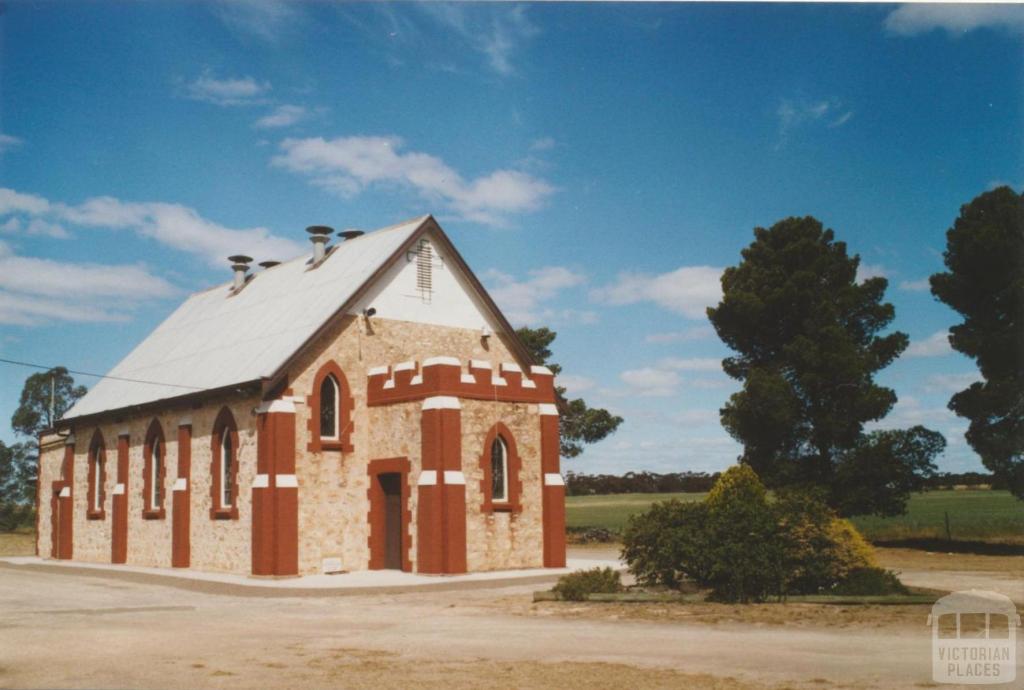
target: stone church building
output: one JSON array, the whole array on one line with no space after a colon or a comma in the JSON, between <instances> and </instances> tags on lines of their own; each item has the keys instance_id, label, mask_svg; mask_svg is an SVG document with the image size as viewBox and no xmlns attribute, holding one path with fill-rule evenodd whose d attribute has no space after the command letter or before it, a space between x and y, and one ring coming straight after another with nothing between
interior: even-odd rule
<instances>
[{"instance_id":1,"label":"stone church building","mask_svg":"<svg viewBox=\"0 0 1024 690\"><path fill-rule=\"evenodd\" d=\"M432 216L427 216L370 233L347 231L330 247L331 228L311 226L311 253L284 263L265 262L251 272L248 257L233 256L234 281L191 296L40 438L38 553L58 559L274 576L389 568L418 573L449 574L500 569L565 566L564 487L559 468L559 423L552 372L535 365L510 326Z\"/></svg>"}]
</instances>

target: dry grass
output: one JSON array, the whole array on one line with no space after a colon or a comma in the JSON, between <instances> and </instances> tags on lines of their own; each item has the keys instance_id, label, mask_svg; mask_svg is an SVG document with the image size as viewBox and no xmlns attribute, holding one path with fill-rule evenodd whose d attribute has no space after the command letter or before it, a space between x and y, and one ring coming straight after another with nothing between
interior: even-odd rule
<instances>
[{"instance_id":1,"label":"dry grass","mask_svg":"<svg viewBox=\"0 0 1024 690\"><path fill-rule=\"evenodd\" d=\"M31 529L24 529L11 532L0 532L0 556L29 556L35 554L35 531Z\"/></svg>"}]
</instances>

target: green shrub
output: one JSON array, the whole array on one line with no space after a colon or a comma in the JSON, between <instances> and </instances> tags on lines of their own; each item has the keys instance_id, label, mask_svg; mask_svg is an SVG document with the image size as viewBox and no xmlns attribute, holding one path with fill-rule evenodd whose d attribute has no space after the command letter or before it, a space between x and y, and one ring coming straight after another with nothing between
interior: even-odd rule
<instances>
[{"instance_id":1,"label":"green shrub","mask_svg":"<svg viewBox=\"0 0 1024 690\"><path fill-rule=\"evenodd\" d=\"M738 465L724 472L703 503L681 503L675 500L653 505L649 511L632 517L624 534L622 556L640 584L678 588L686 578L710 590L714 599L738 602L760 601L789 594L808 594L830 591L848 578L851 573L876 567L872 550L849 521L841 520L817 493L795 490L781 493L775 503L770 503L764 486L749 466Z\"/></svg>"},{"instance_id":2,"label":"green shrub","mask_svg":"<svg viewBox=\"0 0 1024 690\"><path fill-rule=\"evenodd\" d=\"M678 588L684 578L704 583L710 575L711 564L707 526L708 509L705 503L691 502L684 503L674 500L655 504L646 512L632 516L624 533L622 556L640 585Z\"/></svg>"},{"instance_id":3,"label":"green shrub","mask_svg":"<svg viewBox=\"0 0 1024 690\"><path fill-rule=\"evenodd\" d=\"M766 489L748 465L737 465L726 471L713 488L706 501L708 510L707 533L710 564L708 577L703 584L711 588L713 598L733 602L763 601L770 596L781 594L783 579L783 549L775 516L768 502Z\"/></svg>"},{"instance_id":4,"label":"green shrub","mask_svg":"<svg viewBox=\"0 0 1024 690\"><path fill-rule=\"evenodd\" d=\"M832 589L832 593L841 595L864 596L898 594L906 594L910 592L898 578L895 572L877 567L860 567L851 570L842 581Z\"/></svg>"},{"instance_id":5,"label":"green shrub","mask_svg":"<svg viewBox=\"0 0 1024 690\"><path fill-rule=\"evenodd\" d=\"M561 577L552 590L566 600L575 601L582 601L586 599L586 595L593 593L616 593L622 591L621 577L619 572L609 567L572 572Z\"/></svg>"}]
</instances>

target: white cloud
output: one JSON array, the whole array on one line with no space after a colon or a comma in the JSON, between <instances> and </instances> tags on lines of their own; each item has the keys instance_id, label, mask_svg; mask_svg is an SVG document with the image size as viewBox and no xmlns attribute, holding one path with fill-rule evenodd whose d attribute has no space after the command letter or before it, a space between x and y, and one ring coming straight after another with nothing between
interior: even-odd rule
<instances>
[{"instance_id":1,"label":"white cloud","mask_svg":"<svg viewBox=\"0 0 1024 690\"><path fill-rule=\"evenodd\" d=\"M303 106L285 104L277 107L269 114L256 121L253 126L258 129L282 128L293 125L307 118L310 114L308 109Z\"/></svg>"},{"instance_id":2,"label":"white cloud","mask_svg":"<svg viewBox=\"0 0 1024 690\"><path fill-rule=\"evenodd\" d=\"M595 384L594 380L584 376L562 373L557 376L556 380L556 384L565 388L570 395L577 395L594 388Z\"/></svg>"},{"instance_id":3,"label":"white cloud","mask_svg":"<svg viewBox=\"0 0 1024 690\"><path fill-rule=\"evenodd\" d=\"M184 205L162 202L127 202L108 196L91 198L78 205L54 203L40 197L0 187L0 218L18 212L32 216L26 229L53 235L64 228L56 223L60 221L78 226L129 230L143 237L151 238L164 245L200 257L211 266L224 267L226 256L239 253L249 254L259 259L285 259L301 254L305 248L299 243L273 235L266 227L239 229L229 228L204 218L195 210Z\"/></svg>"},{"instance_id":4,"label":"white cloud","mask_svg":"<svg viewBox=\"0 0 1024 690\"><path fill-rule=\"evenodd\" d=\"M659 344L667 344L689 342L701 340L709 338L715 335L714 329L710 326L697 326L678 331L650 334L645 337L646 343Z\"/></svg>"},{"instance_id":5,"label":"white cloud","mask_svg":"<svg viewBox=\"0 0 1024 690\"><path fill-rule=\"evenodd\" d=\"M310 177L312 183L350 199L371 185L398 185L412 188L424 199L445 204L465 219L491 224L499 224L509 214L536 210L555 189L545 181L516 170L498 170L472 180L466 180L440 158L416 151L401 151L405 143L397 136L351 136L326 140L322 138L286 139L280 143L281 153L272 159L272 164Z\"/></svg>"},{"instance_id":6,"label":"white cloud","mask_svg":"<svg viewBox=\"0 0 1024 690\"><path fill-rule=\"evenodd\" d=\"M44 198L35 195L20 193L8 188L0 187L0 216L7 215L14 213L39 214L46 213L50 207L49 202Z\"/></svg>"},{"instance_id":7,"label":"white cloud","mask_svg":"<svg viewBox=\"0 0 1024 690\"><path fill-rule=\"evenodd\" d=\"M885 19L885 29L893 35L911 36L941 28L952 35L962 34L975 29L984 28L1000 29L1019 34L1024 33L1024 7L1016 3L998 4L965 3L961 4L904 4L891 12Z\"/></svg>"},{"instance_id":8,"label":"white cloud","mask_svg":"<svg viewBox=\"0 0 1024 690\"><path fill-rule=\"evenodd\" d=\"M901 281L898 286L900 290L915 292L922 292L930 290L930 285L928 277L915 281Z\"/></svg>"},{"instance_id":9,"label":"white cloud","mask_svg":"<svg viewBox=\"0 0 1024 690\"><path fill-rule=\"evenodd\" d=\"M858 266L855 279L857 283L862 283L870 278L883 277L888 277L888 269L879 264L871 264L861 262Z\"/></svg>"},{"instance_id":10,"label":"white cloud","mask_svg":"<svg viewBox=\"0 0 1024 690\"><path fill-rule=\"evenodd\" d=\"M298 4L284 0L220 0L207 6L230 29L244 38L254 38L270 43L277 42L287 31L298 23L302 16L298 9Z\"/></svg>"},{"instance_id":11,"label":"white cloud","mask_svg":"<svg viewBox=\"0 0 1024 690\"><path fill-rule=\"evenodd\" d=\"M953 352L948 340L949 331L943 330L934 333L923 340L911 342L904 354L909 357L933 357L949 355Z\"/></svg>"},{"instance_id":12,"label":"white cloud","mask_svg":"<svg viewBox=\"0 0 1024 690\"><path fill-rule=\"evenodd\" d=\"M155 275L143 265L105 265L84 263L78 264L16 255L8 246L0 241L0 323L12 325L40 325L54 321L87 322L117 321L126 319L128 312L145 302L174 295L178 292L170 283Z\"/></svg>"},{"instance_id":13,"label":"white cloud","mask_svg":"<svg viewBox=\"0 0 1024 690\"><path fill-rule=\"evenodd\" d=\"M602 304L622 305L650 301L664 308L692 319L700 319L706 317L706 308L717 304L722 296L720 280L722 269L708 266L693 266L680 268L664 274L654 275L639 273L621 273L614 284L593 290L590 297Z\"/></svg>"},{"instance_id":14,"label":"white cloud","mask_svg":"<svg viewBox=\"0 0 1024 690\"><path fill-rule=\"evenodd\" d=\"M678 374L674 371L651 367L635 369L623 371L620 375L620 380L631 388L631 394L641 397L668 397L674 395L681 382Z\"/></svg>"},{"instance_id":15,"label":"white cloud","mask_svg":"<svg viewBox=\"0 0 1024 690\"><path fill-rule=\"evenodd\" d=\"M186 92L191 99L212 103L221 106L239 106L260 104L271 87L269 82L259 82L251 76L219 79L207 69L198 77L187 85Z\"/></svg>"},{"instance_id":16,"label":"white cloud","mask_svg":"<svg viewBox=\"0 0 1024 690\"><path fill-rule=\"evenodd\" d=\"M446 29L446 38L458 37L473 49L485 57L491 69L502 76L509 76L517 72L512 61L525 42L538 34L540 30L527 18L527 6L521 5L454 3L420 3L415 6Z\"/></svg>"},{"instance_id":17,"label":"white cloud","mask_svg":"<svg viewBox=\"0 0 1024 690\"><path fill-rule=\"evenodd\" d=\"M835 99L817 100L795 99L781 99L775 112L778 127L776 147L781 148L787 141L792 133L799 128L815 123L825 124L828 128L838 128L847 123L854 115L853 111L844 108L841 102Z\"/></svg>"},{"instance_id":18,"label":"white cloud","mask_svg":"<svg viewBox=\"0 0 1024 690\"><path fill-rule=\"evenodd\" d=\"M581 285L586 281L585 276L568 268L560 266L551 266L529 271L529 279L518 281L512 276L496 270L487 271L484 278L493 286L488 290L495 302L510 321L516 324L535 324L542 321L550 322L553 316L561 315L563 320L573 320L574 316L585 322L589 321L588 312L578 312L574 310L554 310L542 307L543 303L550 301L563 290Z\"/></svg>"},{"instance_id":19,"label":"white cloud","mask_svg":"<svg viewBox=\"0 0 1024 690\"><path fill-rule=\"evenodd\" d=\"M722 372L721 358L687 358L669 357L661 359L658 363L659 367L680 371L709 372Z\"/></svg>"},{"instance_id":20,"label":"white cloud","mask_svg":"<svg viewBox=\"0 0 1024 690\"><path fill-rule=\"evenodd\" d=\"M530 144L530 151L546 151L553 148L558 144L553 137L543 137L535 140Z\"/></svg>"},{"instance_id":21,"label":"white cloud","mask_svg":"<svg viewBox=\"0 0 1024 690\"><path fill-rule=\"evenodd\" d=\"M0 155L11 149L21 145L24 142L20 139L11 135L0 133Z\"/></svg>"},{"instance_id":22,"label":"white cloud","mask_svg":"<svg viewBox=\"0 0 1024 690\"><path fill-rule=\"evenodd\" d=\"M967 388L974 383L983 380L978 371L971 372L932 374L927 377L923 385L923 391L930 393L940 393L949 394L958 392Z\"/></svg>"}]
</instances>

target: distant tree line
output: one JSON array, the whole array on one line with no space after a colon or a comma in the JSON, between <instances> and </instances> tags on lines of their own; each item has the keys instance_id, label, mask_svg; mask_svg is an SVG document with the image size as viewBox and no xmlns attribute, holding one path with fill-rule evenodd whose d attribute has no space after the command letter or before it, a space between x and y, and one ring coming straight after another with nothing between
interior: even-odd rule
<instances>
[{"instance_id":1,"label":"distant tree line","mask_svg":"<svg viewBox=\"0 0 1024 690\"><path fill-rule=\"evenodd\" d=\"M709 492L721 473L685 472L660 474L652 472L628 472L621 476L605 474L588 475L569 471L565 478L567 495L599 495L625 493L650 493Z\"/></svg>"}]
</instances>

